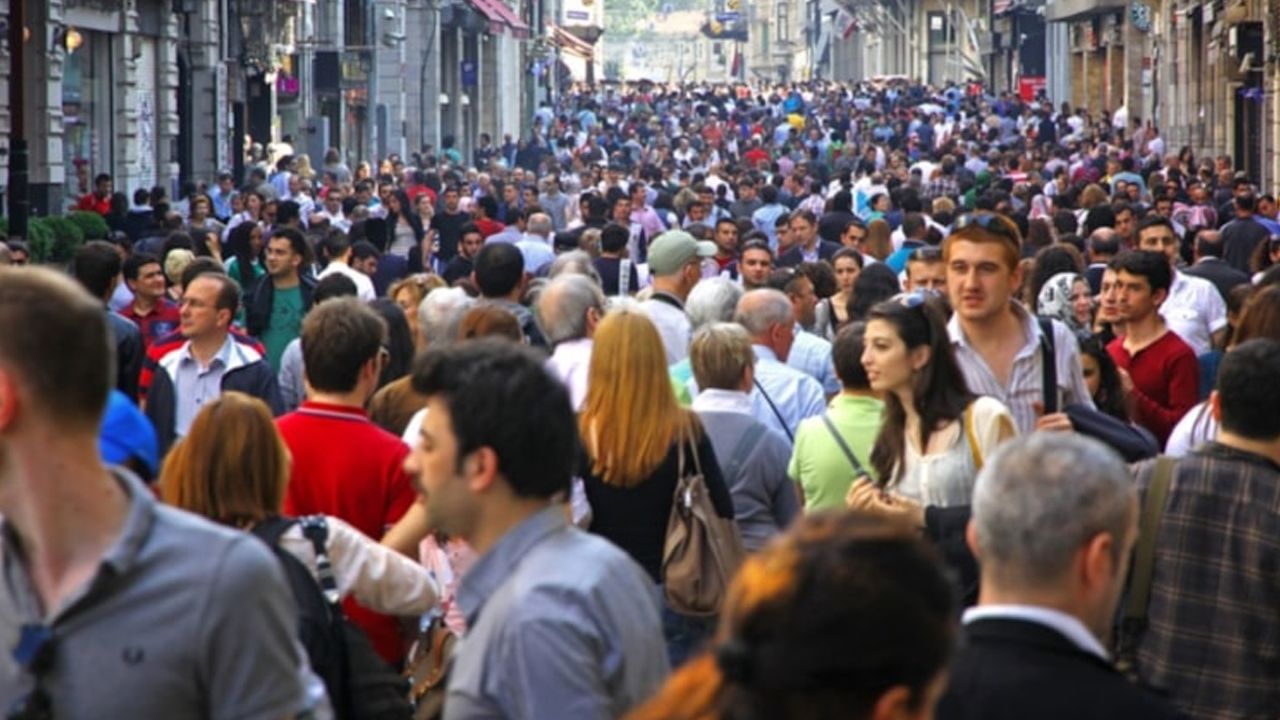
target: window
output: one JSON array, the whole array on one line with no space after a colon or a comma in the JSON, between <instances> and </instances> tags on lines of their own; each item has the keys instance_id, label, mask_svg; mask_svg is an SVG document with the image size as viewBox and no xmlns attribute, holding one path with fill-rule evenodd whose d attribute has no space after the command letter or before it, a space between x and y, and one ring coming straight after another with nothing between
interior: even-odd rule
<instances>
[{"instance_id":1,"label":"window","mask_svg":"<svg viewBox=\"0 0 1280 720\"><path fill-rule=\"evenodd\" d=\"M790 40L789 25L789 4L784 0L778 3L776 10L776 39L779 44L786 43Z\"/></svg>"}]
</instances>

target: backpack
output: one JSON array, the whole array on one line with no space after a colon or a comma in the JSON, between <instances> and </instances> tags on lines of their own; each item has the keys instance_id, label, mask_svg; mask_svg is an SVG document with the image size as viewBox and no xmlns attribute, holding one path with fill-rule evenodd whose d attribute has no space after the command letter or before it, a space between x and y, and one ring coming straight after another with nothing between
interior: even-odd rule
<instances>
[{"instance_id":1,"label":"backpack","mask_svg":"<svg viewBox=\"0 0 1280 720\"><path fill-rule=\"evenodd\" d=\"M344 616L327 551L328 527L324 517L318 515L299 518L275 517L257 524L251 533L270 546L281 564L286 579L298 605L299 617L298 637L306 651L312 670L324 682L336 717L340 720L410 720L413 713L408 701L408 684L377 655L365 634ZM316 560L316 576L300 560L279 546L280 537L296 523L301 527L304 535L312 544Z\"/></svg>"},{"instance_id":2,"label":"backpack","mask_svg":"<svg viewBox=\"0 0 1280 720\"><path fill-rule=\"evenodd\" d=\"M685 444L691 440L683 433L678 440L678 476L664 542L662 570L665 597L671 609L681 614L702 617L717 615L727 595L730 583L746 554L736 523L717 514L708 491L695 447L693 454L695 472L685 474Z\"/></svg>"}]
</instances>

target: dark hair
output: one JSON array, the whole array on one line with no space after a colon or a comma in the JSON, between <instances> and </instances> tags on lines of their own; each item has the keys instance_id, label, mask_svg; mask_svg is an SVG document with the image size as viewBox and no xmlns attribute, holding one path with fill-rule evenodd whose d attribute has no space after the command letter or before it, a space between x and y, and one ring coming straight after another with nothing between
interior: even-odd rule
<instances>
[{"instance_id":1,"label":"dark hair","mask_svg":"<svg viewBox=\"0 0 1280 720\"><path fill-rule=\"evenodd\" d=\"M311 252L310 245L303 233L294 228L276 228L272 233L268 241L280 238L286 239L290 244L293 252L301 256L303 263L307 263L311 261Z\"/></svg>"},{"instance_id":2,"label":"dark hair","mask_svg":"<svg viewBox=\"0 0 1280 720\"><path fill-rule=\"evenodd\" d=\"M839 290L833 267L830 263L820 260L815 262L802 262L796 268L798 273L808 278L813 285L814 293L821 299L829 298Z\"/></svg>"},{"instance_id":3,"label":"dark hair","mask_svg":"<svg viewBox=\"0 0 1280 720\"><path fill-rule=\"evenodd\" d=\"M600 247L603 252L614 253L621 252L627 245L630 238L630 233L629 229L617 223L607 223L601 231Z\"/></svg>"},{"instance_id":4,"label":"dark hair","mask_svg":"<svg viewBox=\"0 0 1280 720\"><path fill-rule=\"evenodd\" d=\"M345 255L352 246L352 241L348 235L338 230L333 230L323 239L322 244L327 256L330 261L335 260Z\"/></svg>"},{"instance_id":5,"label":"dark hair","mask_svg":"<svg viewBox=\"0 0 1280 720\"><path fill-rule=\"evenodd\" d=\"M257 227L256 223L250 222L242 222L234 227L229 233L227 243L227 253L236 259L237 267L237 279L243 287L248 288L254 280L254 265L258 259L253 255L251 243L252 233Z\"/></svg>"},{"instance_id":6,"label":"dark hair","mask_svg":"<svg viewBox=\"0 0 1280 720\"><path fill-rule=\"evenodd\" d=\"M1136 233L1140 235L1142 231L1152 227L1164 227L1169 229L1172 234L1176 235L1171 221L1165 217L1151 212L1138 223Z\"/></svg>"},{"instance_id":7,"label":"dark hair","mask_svg":"<svg viewBox=\"0 0 1280 720\"><path fill-rule=\"evenodd\" d=\"M491 243L483 246L474 259L473 270L476 282L483 296L489 298L504 297L516 289L524 275L524 261L522 252L512 243Z\"/></svg>"},{"instance_id":8,"label":"dark hair","mask_svg":"<svg viewBox=\"0 0 1280 720\"><path fill-rule=\"evenodd\" d=\"M760 239L747 241L743 244L739 252L739 258L750 250L755 250L764 251L768 253L772 261L776 256L766 240Z\"/></svg>"},{"instance_id":9,"label":"dark hair","mask_svg":"<svg viewBox=\"0 0 1280 720\"><path fill-rule=\"evenodd\" d=\"M1216 389L1221 412L1220 423L1222 429L1250 440L1273 441L1280 436L1280 415L1274 411L1280 403L1280 341L1268 338L1255 338L1235 346L1223 356L1219 370Z\"/></svg>"},{"instance_id":10,"label":"dark hair","mask_svg":"<svg viewBox=\"0 0 1280 720\"><path fill-rule=\"evenodd\" d=\"M865 259L860 252L853 248L849 247L843 247L834 253L831 259L831 263L834 268L835 262L841 259L852 259L861 270L865 264Z\"/></svg>"},{"instance_id":11,"label":"dark hair","mask_svg":"<svg viewBox=\"0 0 1280 720\"><path fill-rule=\"evenodd\" d=\"M965 377L955 357L946 325L945 313L931 296L922 296L924 301L912 306L895 299L879 303L870 310L866 320L879 320L892 324L908 350L923 346L931 348L930 360L913 378L913 405L920 418L919 447L927 447L929 437L941 424L960 419L972 399ZM889 392L884 399L884 421L871 454L871 462L882 486L900 479L906 445L906 411L897 395Z\"/></svg>"},{"instance_id":12,"label":"dark hair","mask_svg":"<svg viewBox=\"0 0 1280 720\"><path fill-rule=\"evenodd\" d=\"M1172 281L1172 270L1167 257L1164 253L1156 251L1131 250L1122 253L1116 257L1108 264L1109 268L1117 272L1123 272L1144 277L1147 281L1153 293L1160 290L1168 291Z\"/></svg>"},{"instance_id":13,"label":"dark hair","mask_svg":"<svg viewBox=\"0 0 1280 720\"><path fill-rule=\"evenodd\" d=\"M864 267L855 282L847 306L847 315L850 320L864 320L873 306L901 292L901 288L897 274L883 263L872 263Z\"/></svg>"},{"instance_id":14,"label":"dark hair","mask_svg":"<svg viewBox=\"0 0 1280 720\"><path fill-rule=\"evenodd\" d=\"M427 397L439 397L446 404L456 442L459 473L466 457L481 447L489 447L496 456L500 472L516 496L548 499L569 491L578 452L577 425L565 386L545 370L544 359L525 347L505 339L489 338L430 348L414 365L412 388Z\"/></svg>"},{"instance_id":15,"label":"dark hair","mask_svg":"<svg viewBox=\"0 0 1280 720\"><path fill-rule=\"evenodd\" d=\"M366 240L361 240L352 244L352 259L358 261L374 258L380 259L382 254L374 244Z\"/></svg>"},{"instance_id":16,"label":"dark hair","mask_svg":"<svg viewBox=\"0 0 1280 720\"><path fill-rule=\"evenodd\" d=\"M493 219L497 215L498 207L496 200L491 196L485 195L476 200L475 205L484 211L486 218Z\"/></svg>"},{"instance_id":17,"label":"dark hair","mask_svg":"<svg viewBox=\"0 0 1280 720\"><path fill-rule=\"evenodd\" d=\"M356 387L362 367L377 355L388 333L387 325L375 310L355 298L345 297L330 300L315 306L304 319L300 336L307 382L313 389L323 392L350 392Z\"/></svg>"},{"instance_id":18,"label":"dark hair","mask_svg":"<svg viewBox=\"0 0 1280 720\"><path fill-rule=\"evenodd\" d=\"M131 255L124 261L122 267L122 273L125 280L137 281L141 268L146 265L153 264L159 265L161 262L160 258L153 254L145 252L138 252Z\"/></svg>"},{"instance_id":19,"label":"dark hair","mask_svg":"<svg viewBox=\"0 0 1280 720\"><path fill-rule=\"evenodd\" d=\"M332 298L349 297L357 297L358 289L351 278L341 273L333 273L319 280L312 293L312 307Z\"/></svg>"},{"instance_id":20,"label":"dark hair","mask_svg":"<svg viewBox=\"0 0 1280 720\"><path fill-rule=\"evenodd\" d=\"M380 375L377 387L381 388L392 382L408 375L415 352L411 331L403 309L393 300L386 298L379 298L368 305L383 318L388 330L388 341L386 345L389 355Z\"/></svg>"},{"instance_id":21,"label":"dark hair","mask_svg":"<svg viewBox=\"0 0 1280 720\"><path fill-rule=\"evenodd\" d=\"M180 280L180 287L184 289L197 277L207 274L226 275L225 267L217 260L211 257L195 257L183 271Z\"/></svg>"},{"instance_id":22,"label":"dark hair","mask_svg":"<svg viewBox=\"0 0 1280 720\"><path fill-rule=\"evenodd\" d=\"M767 205L776 203L778 199L778 191L776 187L770 184L765 184L760 190L758 194L763 203Z\"/></svg>"},{"instance_id":23,"label":"dark hair","mask_svg":"<svg viewBox=\"0 0 1280 720\"><path fill-rule=\"evenodd\" d=\"M1082 357L1087 356L1094 359L1099 369L1099 389L1092 399L1099 410L1120 420L1128 421L1129 419L1119 374L1114 361L1108 352L1101 338L1094 336L1080 342L1080 350Z\"/></svg>"},{"instance_id":24,"label":"dark hair","mask_svg":"<svg viewBox=\"0 0 1280 720\"><path fill-rule=\"evenodd\" d=\"M1224 251L1224 244L1220 235L1209 230L1203 230L1196 233L1194 241L1194 246L1197 253L1204 257L1212 257L1221 258ZM1265 243L1258 243L1261 245Z\"/></svg>"},{"instance_id":25,"label":"dark hair","mask_svg":"<svg viewBox=\"0 0 1280 720\"><path fill-rule=\"evenodd\" d=\"M296 201L290 200L285 200L278 203L275 219L275 225L280 226L284 226L292 221L301 219L301 207Z\"/></svg>"},{"instance_id":26,"label":"dark hair","mask_svg":"<svg viewBox=\"0 0 1280 720\"><path fill-rule=\"evenodd\" d=\"M1034 268L1030 278L1030 300L1035 301L1039 296L1039 292L1048 281L1054 276L1061 273L1072 273L1079 275L1084 272L1083 259L1072 245L1053 244L1042 248L1034 256Z\"/></svg>"},{"instance_id":27,"label":"dark hair","mask_svg":"<svg viewBox=\"0 0 1280 720\"><path fill-rule=\"evenodd\" d=\"M864 338L866 323L861 321L847 323L837 334L832 346L833 359L837 376L845 390L869 390L869 381L861 359L864 348Z\"/></svg>"},{"instance_id":28,"label":"dark hair","mask_svg":"<svg viewBox=\"0 0 1280 720\"><path fill-rule=\"evenodd\" d=\"M241 288L234 280L224 273L217 273L207 272L192 278L192 283L197 279L205 277L217 283L219 287L215 301L215 311L228 310L233 320L240 307L241 295Z\"/></svg>"},{"instance_id":29,"label":"dark hair","mask_svg":"<svg viewBox=\"0 0 1280 720\"><path fill-rule=\"evenodd\" d=\"M75 253L70 266L71 275L96 299L104 299L122 268L122 261L116 247L106 241L94 240L86 243Z\"/></svg>"}]
</instances>

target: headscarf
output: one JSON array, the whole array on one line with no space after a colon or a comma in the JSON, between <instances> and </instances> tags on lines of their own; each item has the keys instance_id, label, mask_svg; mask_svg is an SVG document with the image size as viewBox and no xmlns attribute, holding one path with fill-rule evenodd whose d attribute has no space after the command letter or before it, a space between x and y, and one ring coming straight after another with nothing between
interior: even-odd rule
<instances>
[{"instance_id":1,"label":"headscarf","mask_svg":"<svg viewBox=\"0 0 1280 720\"><path fill-rule=\"evenodd\" d=\"M1038 315L1059 320L1065 324L1074 332L1078 332L1083 329L1075 317L1072 305L1071 297L1075 283L1083 280L1079 274L1071 272L1064 272L1053 275L1042 287L1037 298L1036 310Z\"/></svg>"}]
</instances>

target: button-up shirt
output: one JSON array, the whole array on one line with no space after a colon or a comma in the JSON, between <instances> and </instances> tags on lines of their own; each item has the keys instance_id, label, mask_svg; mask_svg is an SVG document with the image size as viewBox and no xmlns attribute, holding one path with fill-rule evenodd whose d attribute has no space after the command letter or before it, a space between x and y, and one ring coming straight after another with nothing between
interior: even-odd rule
<instances>
[{"instance_id":1,"label":"button-up shirt","mask_svg":"<svg viewBox=\"0 0 1280 720\"><path fill-rule=\"evenodd\" d=\"M674 365L687 357L692 333L692 326L683 308L683 303L676 296L659 291L648 300L641 303L639 307L653 322L663 342L668 365Z\"/></svg>"},{"instance_id":2,"label":"button-up shirt","mask_svg":"<svg viewBox=\"0 0 1280 720\"><path fill-rule=\"evenodd\" d=\"M751 393L754 416L769 427L775 430L792 442L801 421L809 417L822 414L826 406L825 394L817 380L805 373L778 361L776 355L770 348L758 344L752 346L757 359L755 370L756 387Z\"/></svg>"},{"instance_id":3,"label":"button-up shirt","mask_svg":"<svg viewBox=\"0 0 1280 720\"><path fill-rule=\"evenodd\" d=\"M180 351L180 357L175 375L175 433L178 438L185 437L190 427L203 405L219 397L222 393L221 382L227 369L234 342L229 335L222 346L206 366L196 359L191 350L191 343L187 342Z\"/></svg>"},{"instance_id":4,"label":"button-up shirt","mask_svg":"<svg viewBox=\"0 0 1280 720\"><path fill-rule=\"evenodd\" d=\"M1227 326L1228 321L1226 304L1214 284L1207 280L1176 271L1166 299L1158 310L1169 328L1187 343L1198 356L1212 350L1212 334Z\"/></svg>"},{"instance_id":5,"label":"button-up shirt","mask_svg":"<svg viewBox=\"0 0 1280 720\"><path fill-rule=\"evenodd\" d=\"M552 506L536 513L506 533L463 577L456 598L470 629L459 645L449 680L445 720L548 718L566 720L618 718L656 691L669 672L656 589L644 571L623 551L602 538L569 526L562 507Z\"/></svg>"},{"instance_id":6,"label":"button-up shirt","mask_svg":"<svg viewBox=\"0 0 1280 720\"><path fill-rule=\"evenodd\" d=\"M547 368L567 386L575 412L580 411L584 403L588 388L588 380L593 341L589 338L581 338L562 342L556 345L551 357L547 361Z\"/></svg>"},{"instance_id":7,"label":"button-up shirt","mask_svg":"<svg viewBox=\"0 0 1280 720\"><path fill-rule=\"evenodd\" d=\"M827 395L834 395L840 391L841 385L834 369L832 343L827 340L812 333L805 332L799 324L795 325L794 340L786 364L809 375L819 382Z\"/></svg>"},{"instance_id":8,"label":"button-up shirt","mask_svg":"<svg viewBox=\"0 0 1280 720\"><path fill-rule=\"evenodd\" d=\"M1015 357L1007 385L1000 383L986 361L970 344L963 331L958 314L953 316L947 326L958 362L964 374L971 394L993 397L1005 405L1013 416L1019 435L1034 432L1037 416L1034 405L1043 401L1042 355L1040 342L1041 332L1039 323L1016 301L1012 306L1022 325L1024 344ZM1060 407L1069 404L1081 404L1094 408L1092 398L1084 382L1077 339L1064 323L1053 321L1056 370Z\"/></svg>"}]
</instances>

